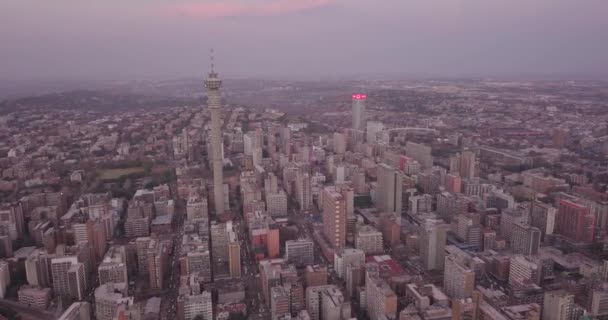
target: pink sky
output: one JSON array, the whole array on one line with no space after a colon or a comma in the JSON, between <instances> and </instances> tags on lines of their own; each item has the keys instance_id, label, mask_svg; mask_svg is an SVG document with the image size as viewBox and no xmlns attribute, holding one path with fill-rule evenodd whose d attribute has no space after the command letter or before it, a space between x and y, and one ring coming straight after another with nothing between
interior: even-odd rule
<instances>
[{"instance_id":1,"label":"pink sky","mask_svg":"<svg viewBox=\"0 0 608 320\"><path fill-rule=\"evenodd\" d=\"M259 2L247 2L222 0L220 1L194 2L183 4L174 4L169 6L163 10L165 13L182 15L194 17L201 17L205 18L216 17L243 16L257 16L278 15L293 12L322 7L330 4L333 0L274 0Z\"/></svg>"}]
</instances>

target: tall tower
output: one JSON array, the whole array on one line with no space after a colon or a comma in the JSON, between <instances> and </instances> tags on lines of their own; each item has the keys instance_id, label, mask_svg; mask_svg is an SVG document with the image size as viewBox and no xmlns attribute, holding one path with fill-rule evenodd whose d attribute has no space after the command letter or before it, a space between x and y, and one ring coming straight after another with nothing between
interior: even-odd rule
<instances>
[{"instance_id":1,"label":"tall tower","mask_svg":"<svg viewBox=\"0 0 608 320\"><path fill-rule=\"evenodd\" d=\"M225 211L224 204L223 171L222 154L222 139L220 119L221 96L220 89L222 83L214 69L213 52L212 50L211 61L211 69L205 82L205 86L208 92L207 97L208 98L207 102L211 117L211 134L212 154L214 201L216 214L221 214Z\"/></svg>"},{"instance_id":2,"label":"tall tower","mask_svg":"<svg viewBox=\"0 0 608 320\"><path fill-rule=\"evenodd\" d=\"M352 111L353 121L352 125L354 130L365 130L365 106L366 94L353 94L352 97L353 104L352 105Z\"/></svg>"}]
</instances>

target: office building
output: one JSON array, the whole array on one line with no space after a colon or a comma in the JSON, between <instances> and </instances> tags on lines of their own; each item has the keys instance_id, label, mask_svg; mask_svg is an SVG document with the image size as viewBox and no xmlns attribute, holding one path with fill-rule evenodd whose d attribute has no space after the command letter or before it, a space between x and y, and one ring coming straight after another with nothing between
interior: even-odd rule
<instances>
[{"instance_id":1,"label":"office building","mask_svg":"<svg viewBox=\"0 0 608 320\"><path fill-rule=\"evenodd\" d=\"M53 284L53 291L55 295L61 296L72 297L72 292L70 286L70 277L68 277L68 272L73 267L71 266L79 263L77 256L66 256L64 257L59 257L51 259L51 272ZM72 280L76 281L75 279Z\"/></svg>"},{"instance_id":2,"label":"office building","mask_svg":"<svg viewBox=\"0 0 608 320\"><path fill-rule=\"evenodd\" d=\"M351 319L351 308L350 303L348 303L342 293L338 288L334 287L330 287L321 292L321 319Z\"/></svg>"},{"instance_id":3,"label":"office building","mask_svg":"<svg viewBox=\"0 0 608 320\"><path fill-rule=\"evenodd\" d=\"M366 255L380 254L383 253L383 234L379 231L371 226L368 225L358 226L355 238L355 248L362 250Z\"/></svg>"},{"instance_id":4,"label":"office building","mask_svg":"<svg viewBox=\"0 0 608 320\"><path fill-rule=\"evenodd\" d=\"M407 142L405 149L408 156L419 162L423 170L430 169L433 165L433 159L431 153L431 147L425 145L412 142Z\"/></svg>"},{"instance_id":5,"label":"office building","mask_svg":"<svg viewBox=\"0 0 608 320\"><path fill-rule=\"evenodd\" d=\"M276 286L271 288L270 293L270 304L271 320L279 320L285 317L290 315L290 291L289 287L283 286Z\"/></svg>"},{"instance_id":6,"label":"office building","mask_svg":"<svg viewBox=\"0 0 608 320\"><path fill-rule=\"evenodd\" d=\"M590 212L588 207L578 203L564 199L561 199L559 203L558 213L556 219L556 232L571 241L577 243L588 243L592 242L594 238L595 216Z\"/></svg>"},{"instance_id":7,"label":"office building","mask_svg":"<svg viewBox=\"0 0 608 320\"><path fill-rule=\"evenodd\" d=\"M377 173L378 181L377 179L376 206L380 212L395 212L399 214L401 213L402 205L402 174L394 168L386 164L382 163L377 166Z\"/></svg>"},{"instance_id":8,"label":"office building","mask_svg":"<svg viewBox=\"0 0 608 320\"><path fill-rule=\"evenodd\" d=\"M574 311L574 295L563 290L558 290L554 291L546 291L544 295L542 318L544 320L569 320L573 319Z\"/></svg>"},{"instance_id":9,"label":"office building","mask_svg":"<svg viewBox=\"0 0 608 320\"><path fill-rule=\"evenodd\" d=\"M365 262L365 253L363 250L350 248L344 248L344 249L336 251L334 255L334 269L339 278L344 279L346 272L346 266L350 264L362 266Z\"/></svg>"},{"instance_id":10,"label":"office building","mask_svg":"<svg viewBox=\"0 0 608 320\"><path fill-rule=\"evenodd\" d=\"M310 175L307 173L302 173L298 172L296 175L295 183L296 199L299 205L301 210L307 210L311 208L312 202L312 187Z\"/></svg>"},{"instance_id":11,"label":"office building","mask_svg":"<svg viewBox=\"0 0 608 320\"><path fill-rule=\"evenodd\" d=\"M112 283L107 283L96 288L94 293L95 301L95 320L113 320L116 313L120 305L125 305L129 306L133 304L133 297L127 296L127 284L125 283L118 284Z\"/></svg>"},{"instance_id":12,"label":"office building","mask_svg":"<svg viewBox=\"0 0 608 320\"><path fill-rule=\"evenodd\" d=\"M509 285L524 285L530 282L534 283L538 283L541 275L541 271L538 265L535 261L529 259L522 255L515 255L510 259L509 270Z\"/></svg>"},{"instance_id":13,"label":"office building","mask_svg":"<svg viewBox=\"0 0 608 320\"><path fill-rule=\"evenodd\" d=\"M279 192L271 194L266 194L266 203L267 211L271 216L276 217L283 217L287 215L287 194L283 190L279 190Z\"/></svg>"},{"instance_id":14,"label":"office building","mask_svg":"<svg viewBox=\"0 0 608 320\"><path fill-rule=\"evenodd\" d=\"M312 240L304 239L297 240L290 240L286 241L285 245L286 251L286 260L298 266L309 266L314 264L314 245Z\"/></svg>"},{"instance_id":15,"label":"office building","mask_svg":"<svg viewBox=\"0 0 608 320\"><path fill-rule=\"evenodd\" d=\"M47 308L52 297L52 290L49 288L43 288L32 286L24 285L19 288L18 293L18 301L23 304L32 308L45 309Z\"/></svg>"},{"instance_id":16,"label":"office building","mask_svg":"<svg viewBox=\"0 0 608 320\"><path fill-rule=\"evenodd\" d=\"M379 277L379 266L372 264L367 264L366 267L365 286L366 302L367 313L370 319L395 319L397 315L397 296L384 279Z\"/></svg>"},{"instance_id":17,"label":"office building","mask_svg":"<svg viewBox=\"0 0 608 320\"><path fill-rule=\"evenodd\" d=\"M10 266L9 266L8 262L4 261L0 261L0 298L5 298L6 294L6 292L11 282Z\"/></svg>"},{"instance_id":18,"label":"office building","mask_svg":"<svg viewBox=\"0 0 608 320\"><path fill-rule=\"evenodd\" d=\"M213 310L212 297L210 292L206 291L200 293L191 291L178 297L178 320L192 320L199 316L201 316L203 320L213 320Z\"/></svg>"},{"instance_id":19,"label":"office building","mask_svg":"<svg viewBox=\"0 0 608 320\"><path fill-rule=\"evenodd\" d=\"M228 235L229 241L228 245L229 253L228 259L230 274L230 278L241 278L241 249L240 245L239 240L235 231L233 230L229 230Z\"/></svg>"},{"instance_id":20,"label":"office building","mask_svg":"<svg viewBox=\"0 0 608 320\"><path fill-rule=\"evenodd\" d=\"M519 223L515 223L512 228L511 239L510 241L511 245L511 250L516 254L530 255L534 255L538 253L539 248L541 239L541 233L539 229L535 227Z\"/></svg>"},{"instance_id":21,"label":"office building","mask_svg":"<svg viewBox=\"0 0 608 320\"><path fill-rule=\"evenodd\" d=\"M128 272L126 260L126 251L124 246L112 246L107 252L102 261L98 267L98 272L99 280L100 284L104 284L109 282L118 283L125 283L129 281L127 276Z\"/></svg>"},{"instance_id":22,"label":"office building","mask_svg":"<svg viewBox=\"0 0 608 320\"><path fill-rule=\"evenodd\" d=\"M364 130L366 122L365 113L365 106L366 94L352 94L352 130Z\"/></svg>"},{"instance_id":23,"label":"office building","mask_svg":"<svg viewBox=\"0 0 608 320\"><path fill-rule=\"evenodd\" d=\"M557 212L557 209L550 205L551 204L546 204L537 200L531 204L530 213L530 224L540 230L542 238L544 239L545 235L549 235L553 234Z\"/></svg>"},{"instance_id":24,"label":"office building","mask_svg":"<svg viewBox=\"0 0 608 320\"><path fill-rule=\"evenodd\" d=\"M445 247L447 236L447 232L450 228L450 226L446 224L441 220L437 219L427 219L420 228L419 237L420 253L423 265L426 270L443 270L445 259Z\"/></svg>"},{"instance_id":25,"label":"office building","mask_svg":"<svg viewBox=\"0 0 608 320\"><path fill-rule=\"evenodd\" d=\"M453 299L461 299L470 298L473 292L475 284L475 271L469 267L467 257L453 253L450 254L445 257L444 284L445 293Z\"/></svg>"},{"instance_id":26,"label":"office building","mask_svg":"<svg viewBox=\"0 0 608 320\"><path fill-rule=\"evenodd\" d=\"M85 292L87 288L86 279L85 269L84 264L80 263L76 263L71 265L67 273L69 289L71 298L77 301L82 301L85 297Z\"/></svg>"},{"instance_id":27,"label":"office building","mask_svg":"<svg viewBox=\"0 0 608 320\"><path fill-rule=\"evenodd\" d=\"M339 249L344 247L346 239L346 200L344 196L334 188L330 187L325 187L321 195L321 199L323 215L323 233L326 239L334 249Z\"/></svg>"}]
</instances>

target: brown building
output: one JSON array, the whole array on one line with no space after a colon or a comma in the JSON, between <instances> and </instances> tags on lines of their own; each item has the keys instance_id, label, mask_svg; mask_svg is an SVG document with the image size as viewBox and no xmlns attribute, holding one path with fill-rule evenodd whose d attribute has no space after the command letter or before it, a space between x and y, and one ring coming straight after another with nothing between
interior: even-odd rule
<instances>
[{"instance_id":1,"label":"brown building","mask_svg":"<svg viewBox=\"0 0 608 320\"><path fill-rule=\"evenodd\" d=\"M306 284L307 287L314 286L327 285L327 278L328 274L327 271L327 267L318 265L312 266L307 266L305 274Z\"/></svg>"},{"instance_id":2,"label":"brown building","mask_svg":"<svg viewBox=\"0 0 608 320\"><path fill-rule=\"evenodd\" d=\"M323 221L323 234L333 248L337 249L345 247L346 237L346 204L345 199L341 193L336 190L338 189L331 187L326 187L321 194L322 199Z\"/></svg>"}]
</instances>

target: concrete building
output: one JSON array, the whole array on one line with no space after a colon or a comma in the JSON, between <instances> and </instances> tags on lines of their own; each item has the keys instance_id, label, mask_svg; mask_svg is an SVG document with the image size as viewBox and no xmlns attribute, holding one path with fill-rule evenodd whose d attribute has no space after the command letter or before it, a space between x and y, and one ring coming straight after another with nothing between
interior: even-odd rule
<instances>
[{"instance_id":1,"label":"concrete building","mask_svg":"<svg viewBox=\"0 0 608 320\"><path fill-rule=\"evenodd\" d=\"M394 319L397 315L397 296L384 279L380 278L379 274L380 272L378 265L374 264L367 264L366 269L365 284L366 304L367 313L370 319Z\"/></svg>"},{"instance_id":2,"label":"concrete building","mask_svg":"<svg viewBox=\"0 0 608 320\"><path fill-rule=\"evenodd\" d=\"M538 265L533 261L529 259L522 255L515 255L510 259L509 270L509 285L521 285L525 284L529 282L538 283L541 271Z\"/></svg>"},{"instance_id":3,"label":"concrete building","mask_svg":"<svg viewBox=\"0 0 608 320\"><path fill-rule=\"evenodd\" d=\"M447 238L447 232L450 228L450 226L444 223L443 220L433 219L427 219L420 228L419 233L419 237L420 253L423 266L426 270L444 270L445 254L445 246Z\"/></svg>"},{"instance_id":4,"label":"concrete building","mask_svg":"<svg viewBox=\"0 0 608 320\"><path fill-rule=\"evenodd\" d=\"M127 283L118 284L112 283L107 283L96 288L94 293L95 301L95 320L113 320L117 310L120 305L127 305L129 306L133 304L133 297L127 296Z\"/></svg>"},{"instance_id":5,"label":"concrete building","mask_svg":"<svg viewBox=\"0 0 608 320\"><path fill-rule=\"evenodd\" d=\"M52 290L49 288L43 288L32 286L25 285L20 287L18 293L18 301L30 307L34 308L45 309L47 308L52 297Z\"/></svg>"},{"instance_id":6,"label":"concrete building","mask_svg":"<svg viewBox=\"0 0 608 320\"><path fill-rule=\"evenodd\" d=\"M365 253L363 250L350 248L344 248L344 249L336 251L334 255L334 268L339 278L344 279L346 274L346 267L350 264L363 266L365 262Z\"/></svg>"},{"instance_id":7,"label":"concrete building","mask_svg":"<svg viewBox=\"0 0 608 320\"><path fill-rule=\"evenodd\" d=\"M338 288L333 285L324 285L322 286L313 286L306 288L306 310L310 316L311 320L322 320L322 304L321 306L322 298L322 293L326 290L332 288Z\"/></svg>"},{"instance_id":8,"label":"concrete building","mask_svg":"<svg viewBox=\"0 0 608 320\"><path fill-rule=\"evenodd\" d=\"M287 215L287 194L283 190L279 190L279 193L269 194L266 195L266 203L267 211L271 216L276 217L282 217Z\"/></svg>"},{"instance_id":9,"label":"concrete building","mask_svg":"<svg viewBox=\"0 0 608 320\"><path fill-rule=\"evenodd\" d=\"M321 292L321 319L351 319L351 308L350 303L348 303L342 293L338 288L334 287L330 287Z\"/></svg>"},{"instance_id":10,"label":"concrete building","mask_svg":"<svg viewBox=\"0 0 608 320\"><path fill-rule=\"evenodd\" d=\"M463 299L471 297L475 286L475 272L469 267L465 257L454 254L450 254L445 258L444 281L444 285L445 293L453 299Z\"/></svg>"},{"instance_id":11,"label":"concrete building","mask_svg":"<svg viewBox=\"0 0 608 320\"><path fill-rule=\"evenodd\" d=\"M137 269L139 274L146 275L149 273L148 254L149 243L153 240L149 237L140 237L135 240L136 253L137 257Z\"/></svg>"},{"instance_id":12,"label":"concrete building","mask_svg":"<svg viewBox=\"0 0 608 320\"><path fill-rule=\"evenodd\" d=\"M53 256L40 251L27 257L25 261L25 265L26 277L29 285L41 287L51 287L51 272L50 263Z\"/></svg>"},{"instance_id":13,"label":"concrete building","mask_svg":"<svg viewBox=\"0 0 608 320\"><path fill-rule=\"evenodd\" d=\"M564 199L559 201L559 211L556 218L556 233L561 234L569 240L576 243L588 243L593 242L595 225L595 216L591 214L588 207L578 203Z\"/></svg>"},{"instance_id":14,"label":"concrete building","mask_svg":"<svg viewBox=\"0 0 608 320\"><path fill-rule=\"evenodd\" d=\"M362 250L366 255L380 254L383 253L383 233L368 225L364 225L357 228L357 231L355 237L355 248Z\"/></svg>"},{"instance_id":15,"label":"concrete building","mask_svg":"<svg viewBox=\"0 0 608 320\"><path fill-rule=\"evenodd\" d=\"M109 249L98 267L99 284L104 284L109 282L118 283L124 283L128 282L128 273L126 257L126 251L124 246L114 246Z\"/></svg>"},{"instance_id":16,"label":"concrete building","mask_svg":"<svg viewBox=\"0 0 608 320\"><path fill-rule=\"evenodd\" d=\"M6 294L6 292L11 282L10 267L7 261L0 261L0 298L4 298Z\"/></svg>"},{"instance_id":17,"label":"concrete building","mask_svg":"<svg viewBox=\"0 0 608 320\"><path fill-rule=\"evenodd\" d=\"M314 245L312 240L304 239L297 240L290 240L286 241L285 245L286 251L286 260L298 266L309 266L314 264Z\"/></svg>"},{"instance_id":18,"label":"concrete building","mask_svg":"<svg viewBox=\"0 0 608 320\"><path fill-rule=\"evenodd\" d=\"M170 243L153 239L149 245L147 253L149 284L151 290L162 290L164 287L164 277L169 267L169 259Z\"/></svg>"},{"instance_id":19,"label":"concrete building","mask_svg":"<svg viewBox=\"0 0 608 320\"><path fill-rule=\"evenodd\" d=\"M220 89L222 82L218 77L218 73L216 73L212 61L212 66L204 85L208 89L207 96L207 103L211 116L211 139L213 178L213 186L215 214L223 214L225 210L224 203L223 158L222 152L223 150L223 137L221 129L221 96Z\"/></svg>"},{"instance_id":20,"label":"concrete building","mask_svg":"<svg viewBox=\"0 0 608 320\"><path fill-rule=\"evenodd\" d=\"M63 257L59 257L51 259L51 271L53 282L53 291L55 295L71 297L70 280L68 273L72 266L78 264L78 258L75 256L67 256Z\"/></svg>"},{"instance_id":21,"label":"concrete building","mask_svg":"<svg viewBox=\"0 0 608 320\"><path fill-rule=\"evenodd\" d=\"M328 277L327 267L318 265L307 265L305 273L305 283L306 287L312 286L316 286L327 285Z\"/></svg>"},{"instance_id":22,"label":"concrete building","mask_svg":"<svg viewBox=\"0 0 608 320\"><path fill-rule=\"evenodd\" d=\"M376 207L381 212L395 212L400 214L402 209L402 174L394 168L386 164L382 163L377 166L377 173L378 181L377 179Z\"/></svg>"},{"instance_id":23,"label":"concrete building","mask_svg":"<svg viewBox=\"0 0 608 320\"><path fill-rule=\"evenodd\" d=\"M533 255L537 254L540 245L541 237L541 232L538 228L523 224L519 223L515 223L512 229L511 240L510 242L513 253L518 254L529 255Z\"/></svg>"},{"instance_id":24,"label":"concrete building","mask_svg":"<svg viewBox=\"0 0 608 320\"><path fill-rule=\"evenodd\" d=\"M433 159L431 153L431 147L425 145L412 142L407 142L405 149L408 156L419 162L423 170L426 169L430 169L433 165Z\"/></svg>"},{"instance_id":25,"label":"concrete building","mask_svg":"<svg viewBox=\"0 0 608 320\"><path fill-rule=\"evenodd\" d=\"M87 288L86 276L85 272L85 268L83 263L77 263L71 265L67 273L70 296L75 300L80 301L85 298L85 292Z\"/></svg>"},{"instance_id":26,"label":"concrete building","mask_svg":"<svg viewBox=\"0 0 608 320\"><path fill-rule=\"evenodd\" d=\"M365 106L366 94L352 94L352 130L365 130L366 119L365 110Z\"/></svg>"},{"instance_id":27,"label":"concrete building","mask_svg":"<svg viewBox=\"0 0 608 320\"><path fill-rule=\"evenodd\" d=\"M542 320L569 320L573 319L574 305L574 295L571 294L563 290L559 290L555 291L546 291L544 296L543 305Z\"/></svg>"},{"instance_id":28,"label":"concrete building","mask_svg":"<svg viewBox=\"0 0 608 320\"><path fill-rule=\"evenodd\" d=\"M284 317L290 316L290 291L288 287L284 286L276 286L271 288L270 293L270 304L271 320L277 320L284 319Z\"/></svg>"},{"instance_id":29,"label":"concrete building","mask_svg":"<svg viewBox=\"0 0 608 320\"><path fill-rule=\"evenodd\" d=\"M296 175L295 184L296 199L299 205L301 210L307 210L311 208L312 202L312 187L310 175L307 173L302 173L298 172Z\"/></svg>"},{"instance_id":30,"label":"concrete building","mask_svg":"<svg viewBox=\"0 0 608 320\"><path fill-rule=\"evenodd\" d=\"M191 320L198 316L202 316L203 320L213 320L213 310L212 297L210 292L206 291L201 293L191 292L187 294L181 295L178 298L178 320Z\"/></svg>"},{"instance_id":31,"label":"concrete building","mask_svg":"<svg viewBox=\"0 0 608 320\"><path fill-rule=\"evenodd\" d=\"M323 234L330 244L335 249L339 249L345 247L346 237L346 200L344 196L334 188L330 187L325 187L321 195L321 199L323 215Z\"/></svg>"},{"instance_id":32,"label":"concrete building","mask_svg":"<svg viewBox=\"0 0 608 320\"><path fill-rule=\"evenodd\" d=\"M539 201L535 201L531 204L530 211L530 224L540 230L542 238L544 239L545 235L549 235L553 234L556 219L557 209L550 205L551 204L546 204Z\"/></svg>"},{"instance_id":33,"label":"concrete building","mask_svg":"<svg viewBox=\"0 0 608 320\"><path fill-rule=\"evenodd\" d=\"M228 260L230 272L230 278L241 278L241 249L240 245L239 240L235 231L230 229L228 235L229 239L228 248L229 252L228 255Z\"/></svg>"}]
</instances>

